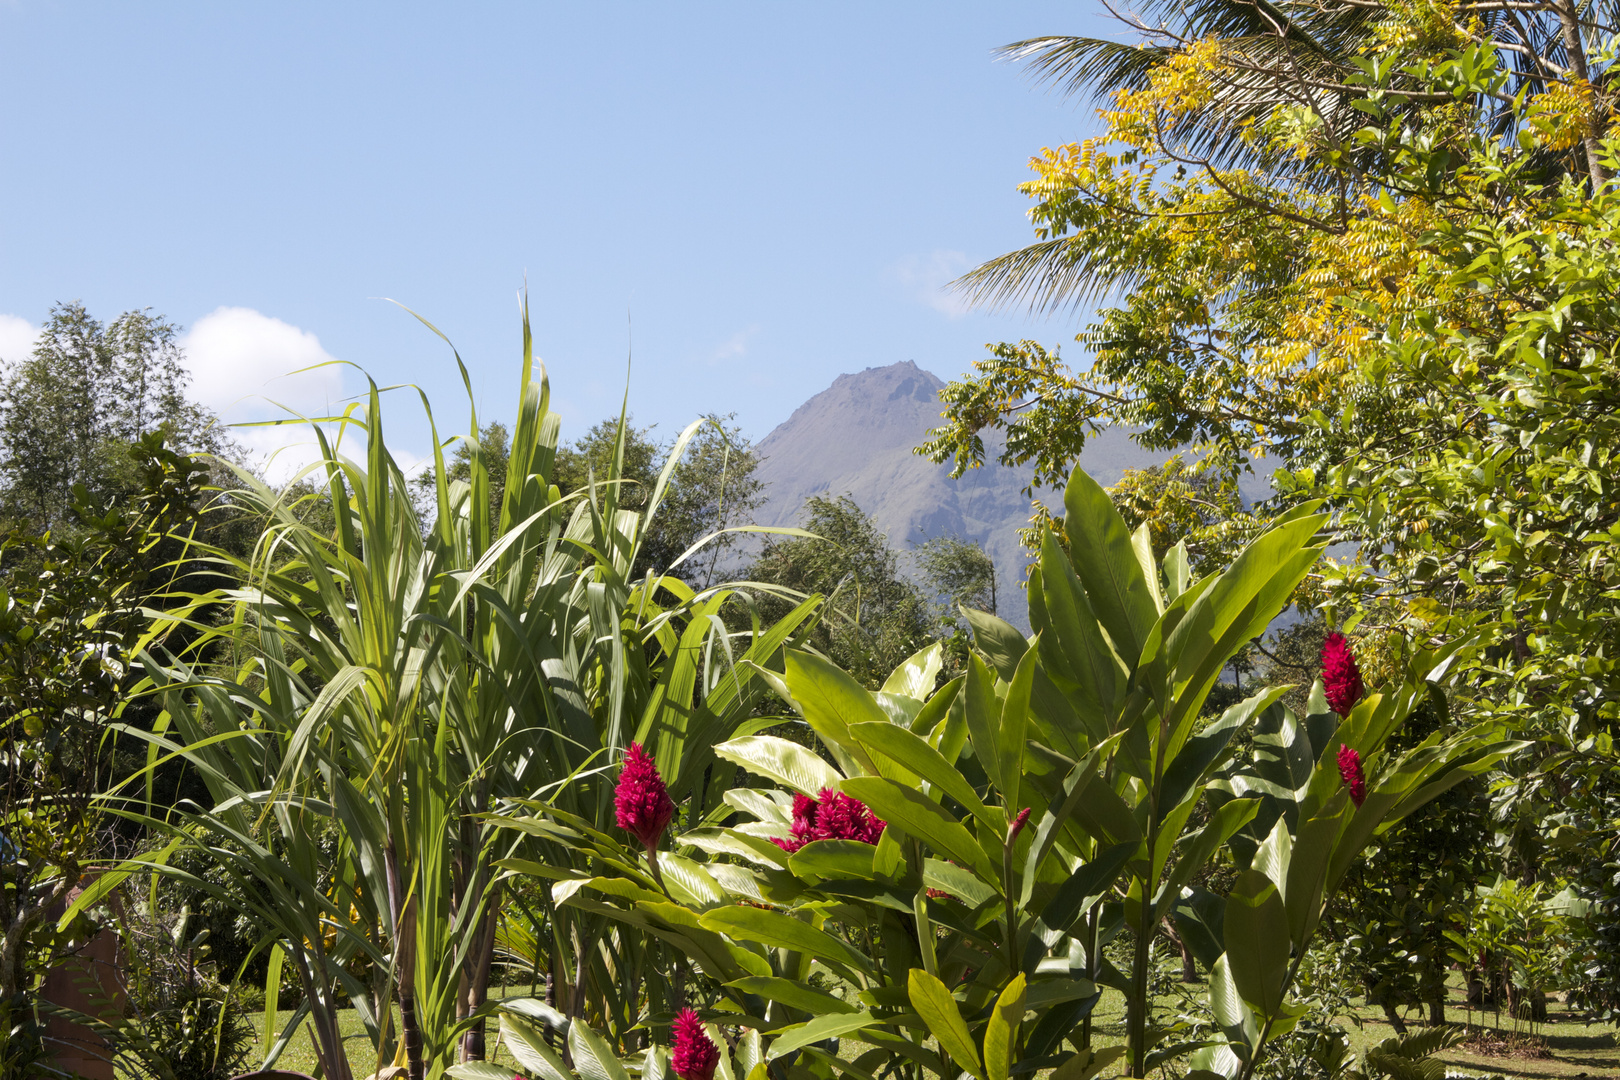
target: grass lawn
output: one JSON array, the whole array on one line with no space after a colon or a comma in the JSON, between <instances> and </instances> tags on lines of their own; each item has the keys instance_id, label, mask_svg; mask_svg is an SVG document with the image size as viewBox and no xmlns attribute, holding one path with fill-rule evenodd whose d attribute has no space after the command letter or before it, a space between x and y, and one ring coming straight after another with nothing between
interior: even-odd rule
<instances>
[{"instance_id":1,"label":"grass lawn","mask_svg":"<svg viewBox=\"0 0 1620 1080\"><path fill-rule=\"evenodd\" d=\"M1537 1028L1544 1045L1528 1055L1522 1050L1487 1057L1481 1050L1498 1050L1498 1046L1479 1047L1465 1044L1438 1056L1448 1065L1484 1076L1499 1075L1517 1080L1542 1080L1546 1078L1605 1078L1620 1080L1620 1041L1615 1024L1585 1024L1561 1002L1554 1001L1549 1008L1549 1021ZM1358 1051L1392 1034L1381 1008L1362 1006L1341 1019ZM357 1079L369 1075L374 1067L371 1049L353 1011L345 1011L339 1016ZM1108 990L1095 1013L1099 1045L1123 1040L1123 997ZM312 1073L315 1061L306 1025L279 1060L277 1067ZM1499 1029L1494 1014L1472 1014L1474 1024L1507 1037L1514 1032L1512 1022L1504 1017ZM1468 1020L1460 987L1453 987L1447 1020L1460 1024ZM496 1045L492 1061L511 1065L511 1058ZM262 1015L254 1013L247 1017L257 1028L262 1028ZM1413 1030L1417 1030L1418 1013L1408 1017ZM511 994L527 994L527 987L513 987Z\"/></svg>"}]
</instances>

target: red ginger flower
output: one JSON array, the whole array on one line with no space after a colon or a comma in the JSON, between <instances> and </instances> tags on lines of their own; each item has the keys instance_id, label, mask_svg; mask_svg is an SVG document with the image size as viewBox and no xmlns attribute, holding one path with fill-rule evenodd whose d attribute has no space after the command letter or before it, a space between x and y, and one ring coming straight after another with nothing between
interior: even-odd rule
<instances>
[{"instance_id":1,"label":"red ginger flower","mask_svg":"<svg viewBox=\"0 0 1620 1080\"><path fill-rule=\"evenodd\" d=\"M1017 837L1026 825L1031 813L1031 808L1025 808L1021 809L1010 824L1006 843L1011 844Z\"/></svg>"},{"instance_id":2,"label":"red ginger flower","mask_svg":"<svg viewBox=\"0 0 1620 1080\"><path fill-rule=\"evenodd\" d=\"M674 804L651 756L637 743L632 743L625 755L615 795L616 824L631 833L651 852L656 849L675 812Z\"/></svg>"},{"instance_id":3,"label":"red ginger flower","mask_svg":"<svg viewBox=\"0 0 1620 1080\"><path fill-rule=\"evenodd\" d=\"M673 1024L674 1045L672 1055L672 1064L675 1072L685 1080L712 1080L719 1060L719 1049L706 1032L698 1015L689 1008L680 1011Z\"/></svg>"},{"instance_id":4,"label":"red ginger flower","mask_svg":"<svg viewBox=\"0 0 1620 1080\"><path fill-rule=\"evenodd\" d=\"M1365 690L1360 672L1347 640L1342 634L1336 632L1328 635L1323 644L1322 653L1324 691L1327 702L1341 717L1347 715L1364 694Z\"/></svg>"},{"instance_id":5,"label":"red ginger flower","mask_svg":"<svg viewBox=\"0 0 1620 1080\"><path fill-rule=\"evenodd\" d=\"M876 818L865 803L827 787L819 792L816 800L797 793L794 798L791 834L788 839L772 838L772 842L790 854L798 851L808 843L816 840L839 839L854 840L876 845L887 823Z\"/></svg>"},{"instance_id":6,"label":"red ginger flower","mask_svg":"<svg viewBox=\"0 0 1620 1080\"><path fill-rule=\"evenodd\" d=\"M1339 751L1337 762L1343 785L1349 789L1350 797L1357 808L1361 807L1366 797L1366 786L1361 758L1358 751L1347 745L1342 745Z\"/></svg>"}]
</instances>

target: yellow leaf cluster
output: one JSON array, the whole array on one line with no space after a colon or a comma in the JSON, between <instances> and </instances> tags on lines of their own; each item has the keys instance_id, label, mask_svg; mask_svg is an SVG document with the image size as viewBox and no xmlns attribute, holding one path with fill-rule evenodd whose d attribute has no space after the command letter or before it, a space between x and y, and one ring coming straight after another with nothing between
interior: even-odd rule
<instances>
[{"instance_id":1,"label":"yellow leaf cluster","mask_svg":"<svg viewBox=\"0 0 1620 1080\"><path fill-rule=\"evenodd\" d=\"M1383 17L1375 24L1373 53L1423 53L1436 55L1468 44L1471 38L1470 27L1459 19L1458 4L1453 0L1385 0Z\"/></svg>"},{"instance_id":2,"label":"yellow leaf cluster","mask_svg":"<svg viewBox=\"0 0 1620 1080\"><path fill-rule=\"evenodd\" d=\"M1110 128L1110 137L1140 148L1149 148L1156 144L1164 128L1187 116L1207 107L1214 99L1217 89L1215 78L1221 67L1221 43L1213 38L1191 43L1153 70L1147 86L1139 89L1122 88L1113 92L1113 109L1101 110L1100 114Z\"/></svg>"},{"instance_id":3,"label":"yellow leaf cluster","mask_svg":"<svg viewBox=\"0 0 1620 1080\"><path fill-rule=\"evenodd\" d=\"M1542 145L1554 150L1567 150L1579 144L1589 129L1595 115L1595 92L1591 84L1582 79L1573 82L1555 84L1537 96L1531 104L1527 121Z\"/></svg>"}]
</instances>

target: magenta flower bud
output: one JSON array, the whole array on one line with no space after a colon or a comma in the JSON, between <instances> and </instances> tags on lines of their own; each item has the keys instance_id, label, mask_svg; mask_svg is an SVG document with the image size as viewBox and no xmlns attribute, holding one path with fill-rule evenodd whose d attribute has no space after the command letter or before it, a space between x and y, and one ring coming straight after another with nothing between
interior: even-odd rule
<instances>
[{"instance_id":1,"label":"magenta flower bud","mask_svg":"<svg viewBox=\"0 0 1620 1080\"><path fill-rule=\"evenodd\" d=\"M1342 717L1348 714L1355 705L1364 695L1365 689L1359 669L1347 640L1342 634L1336 632L1328 635L1323 644L1322 653L1324 693L1328 704Z\"/></svg>"},{"instance_id":2,"label":"magenta flower bud","mask_svg":"<svg viewBox=\"0 0 1620 1080\"><path fill-rule=\"evenodd\" d=\"M615 795L616 824L637 838L650 852L655 850L674 815L675 807L653 760L636 742L626 752Z\"/></svg>"},{"instance_id":3,"label":"magenta flower bud","mask_svg":"<svg viewBox=\"0 0 1620 1080\"><path fill-rule=\"evenodd\" d=\"M1009 826L1007 837L1007 844L1012 844L1026 825L1031 813L1031 808L1026 807L1019 811Z\"/></svg>"},{"instance_id":4,"label":"magenta flower bud","mask_svg":"<svg viewBox=\"0 0 1620 1080\"><path fill-rule=\"evenodd\" d=\"M1351 799L1357 808L1362 806L1366 797L1366 786L1361 758L1358 751L1345 744L1339 750L1337 762L1343 785L1349 789Z\"/></svg>"},{"instance_id":5,"label":"magenta flower bud","mask_svg":"<svg viewBox=\"0 0 1620 1080\"><path fill-rule=\"evenodd\" d=\"M672 1055L672 1065L676 1073L685 1080L712 1080L719 1060L719 1049L706 1032L700 1019L690 1008L680 1010L673 1025L674 1045Z\"/></svg>"}]
</instances>

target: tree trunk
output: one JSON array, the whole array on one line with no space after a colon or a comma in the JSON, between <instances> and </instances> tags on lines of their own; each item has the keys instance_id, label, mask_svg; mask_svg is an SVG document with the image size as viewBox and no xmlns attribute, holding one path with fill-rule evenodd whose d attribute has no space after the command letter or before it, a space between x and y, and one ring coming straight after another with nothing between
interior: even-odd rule
<instances>
[{"instance_id":1,"label":"tree trunk","mask_svg":"<svg viewBox=\"0 0 1620 1080\"><path fill-rule=\"evenodd\" d=\"M1584 125L1583 144L1594 196L1603 187L1606 178L1600 158L1600 146L1602 131L1602 120L1597 111L1599 105L1591 84L1584 44L1582 40L1577 7L1574 0L1555 0L1553 6L1560 22L1568 69L1580 83L1579 90L1589 114Z\"/></svg>"}]
</instances>

